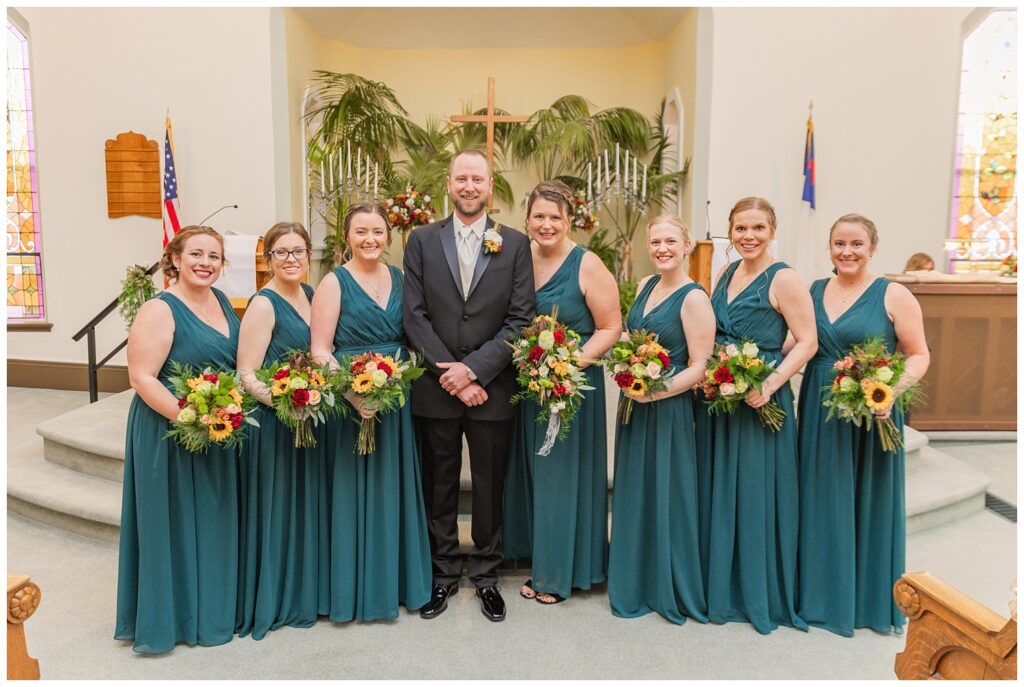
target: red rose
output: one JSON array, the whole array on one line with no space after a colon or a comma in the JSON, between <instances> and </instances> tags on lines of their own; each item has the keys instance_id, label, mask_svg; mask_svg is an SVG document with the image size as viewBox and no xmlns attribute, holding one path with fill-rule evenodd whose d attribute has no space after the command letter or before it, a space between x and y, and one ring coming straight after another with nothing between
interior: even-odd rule
<instances>
[{"instance_id":1,"label":"red rose","mask_svg":"<svg viewBox=\"0 0 1024 687\"><path fill-rule=\"evenodd\" d=\"M667 369L670 365L670 357L663 352L658 352L657 357L661 361L663 368Z\"/></svg>"},{"instance_id":2,"label":"red rose","mask_svg":"<svg viewBox=\"0 0 1024 687\"><path fill-rule=\"evenodd\" d=\"M293 391L291 398L291 402L294 407L300 408L306 406L309 400L309 391L306 389L297 389Z\"/></svg>"},{"instance_id":3,"label":"red rose","mask_svg":"<svg viewBox=\"0 0 1024 687\"><path fill-rule=\"evenodd\" d=\"M391 377L393 372L392 368L384 361L377 362L377 369L383 371L389 377Z\"/></svg>"},{"instance_id":4,"label":"red rose","mask_svg":"<svg viewBox=\"0 0 1024 687\"><path fill-rule=\"evenodd\" d=\"M178 399L178 405L179 409L180 409L184 408L187 402L187 397L183 397Z\"/></svg>"},{"instance_id":5,"label":"red rose","mask_svg":"<svg viewBox=\"0 0 1024 687\"><path fill-rule=\"evenodd\" d=\"M734 381L734 377L733 376L727 367L723 366L716 369L714 375L715 381L720 384L725 383L730 383Z\"/></svg>"},{"instance_id":6,"label":"red rose","mask_svg":"<svg viewBox=\"0 0 1024 687\"><path fill-rule=\"evenodd\" d=\"M544 349L539 346L535 346L529 353L529 360L533 363L537 363L544 355Z\"/></svg>"},{"instance_id":7,"label":"red rose","mask_svg":"<svg viewBox=\"0 0 1024 687\"><path fill-rule=\"evenodd\" d=\"M877 360L873 362L873 366L878 367L886 366L887 365L887 361L883 360Z\"/></svg>"},{"instance_id":8,"label":"red rose","mask_svg":"<svg viewBox=\"0 0 1024 687\"><path fill-rule=\"evenodd\" d=\"M562 384L558 384L553 388L553 392L555 396L562 396L567 393L566 389Z\"/></svg>"},{"instance_id":9,"label":"red rose","mask_svg":"<svg viewBox=\"0 0 1024 687\"><path fill-rule=\"evenodd\" d=\"M289 368L285 367L282 367L275 373L273 379L277 380L289 377L290 372Z\"/></svg>"},{"instance_id":10,"label":"red rose","mask_svg":"<svg viewBox=\"0 0 1024 687\"><path fill-rule=\"evenodd\" d=\"M219 379L217 375L212 373L202 374L204 380L208 381L212 383L218 383Z\"/></svg>"},{"instance_id":11,"label":"red rose","mask_svg":"<svg viewBox=\"0 0 1024 687\"><path fill-rule=\"evenodd\" d=\"M617 385L621 388L628 388L634 383L634 377L630 372L626 371L614 375L614 379Z\"/></svg>"},{"instance_id":12,"label":"red rose","mask_svg":"<svg viewBox=\"0 0 1024 687\"><path fill-rule=\"evenodd\" d=\"M365 363L358 361L352 363L350 367L350 372L354 374L360 374L363 370Z\"/></svg>"},{"instance_id":13,"label":"red rose","mask_svg":"<svg viewBox=\"0 0 1024 687\"><path fill-rule=\"evenodd\" d=\"M233 414L229 415L229 419L232 425L232 428L235 430L239 429L243 423L243 415L240 413Z\"/></svg>"},{"instance_id":14,"label":"red rose","mask_svg":"<svg viewBox=\"0 0 1024 687\"><path fill-rule=\"evenodd\" d=\"M554 333L554 341L559 344L563 344L565 341L565 337L564 333L560 330L556 330Z\"/></svg>"},{"instance_id":15,"label":"red rose","mask_svg":"<svg viewBox=\"0 0 1024 687\"><path fill-rule=\"evenodd\" d=\"M839 383L846 376L846 372L840 372L837 376L835 380L835 383Z\"/></svg>"}]
</instances>

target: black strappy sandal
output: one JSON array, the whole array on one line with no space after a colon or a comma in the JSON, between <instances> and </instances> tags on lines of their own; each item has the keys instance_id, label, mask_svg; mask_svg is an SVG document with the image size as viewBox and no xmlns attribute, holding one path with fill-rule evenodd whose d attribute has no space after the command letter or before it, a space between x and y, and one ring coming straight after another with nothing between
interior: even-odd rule
<instances>
[{"instance_id":1,"label":"black strappy sandal","mask_svg":"<svg viewBox=\"0 0 1024 687\"><path fill-rule=\"evenodd\" d=\"M557 594L540 592L540 593L535 592L535 600L539 603L543 605L554 605L563 602L568 599ZM541 599L540 594L542 593L553 598L553 601L545 601Z\"/></svg>"},{"instance_id":2,"label":"black strappy sandal","mask_svg":"<svg viewBox=\"0 0 1024 687\"><path fill-rule=\"evenodd\" d=\"M529 588L533 593L533 597L525 593L520 589L519 593L522 598L530 600L536 599L536 592L532 586L532 578L526 581L523 586L524 587Z\"/></svg>"}]
</instances>

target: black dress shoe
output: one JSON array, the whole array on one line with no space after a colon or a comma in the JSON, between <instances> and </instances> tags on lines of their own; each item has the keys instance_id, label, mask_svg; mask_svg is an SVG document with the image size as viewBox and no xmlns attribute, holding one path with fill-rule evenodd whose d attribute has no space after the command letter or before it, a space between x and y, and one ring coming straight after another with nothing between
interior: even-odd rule
<instances>
[{"instance_id":1,"label":"black dress shoe","mask_svg":"<svg viewBox=\"0 0 1024 687\"><path fill-rule=\"evenodd\" d=\"M458 589L458 582L453 582L447 585L443 584L435 584L432 591L430 601L420 609L420 614L421 618L430 619L437 617L446 610L449 597L457 593Z\"/></svg>"},{"instance_id":2,"label":"black dress shoe","mask_svg":"<svg viewBox=\"0 0 1024 687\"><path fill-rule=\"evenodd\" d=\"M493 585L477 589L476 592L481 601L481 608L483 615L493 622L503 621L505 619L506 611L505 603L497 587Z\"/></svg>"}]
</instances>

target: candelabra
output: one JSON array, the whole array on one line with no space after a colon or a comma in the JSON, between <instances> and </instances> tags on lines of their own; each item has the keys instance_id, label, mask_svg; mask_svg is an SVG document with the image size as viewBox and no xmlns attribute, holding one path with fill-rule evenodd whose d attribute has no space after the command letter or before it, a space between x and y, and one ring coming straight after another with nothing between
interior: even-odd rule
<instances>
[{"instance_id":1,"label":"candelabra","mask_svg":"<svg viewBox=\"0 0 1024 687\"><path fill-rule=\"evenodd\" d=\"M643 164L642 181L640 183L639 160L628 151L622 151L616 143L614 173L611 166L607 149L596 159L596 187L592 185L594 163L588 163L587 199L595 211L604 210L615 226L616 234L615 244L619 251L617 276L620 282L632 282L632 241L641 219L647 216L647 184L648 166ZM602 185L602 162L604 172Z\"/></svg>"}]
</instances>

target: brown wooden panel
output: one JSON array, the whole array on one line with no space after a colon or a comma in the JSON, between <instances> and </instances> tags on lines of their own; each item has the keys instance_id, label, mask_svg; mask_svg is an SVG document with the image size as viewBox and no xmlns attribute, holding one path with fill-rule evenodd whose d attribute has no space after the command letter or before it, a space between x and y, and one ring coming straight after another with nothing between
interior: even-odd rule
<instances>
[{"instance_id":1,"label":"brown wooden panel","mask_svg":"<svg viewBox=\"0 0 1024 687\"><path fill-rule=\"evenodd\" d=\"M1016 430L1016 284L959 284L906 284L922 306L926 338L931 352L931 365L924 379L926 399L912 412L911 425L918 429Z\"/></svg>"},{"instance_id":2,"label":"brown wooden panel","mask_svg":"<svg viewBox=\"0 0 1024 687\"><path fill-rule=\"evenodd\" d=\"M693 251L690 256L689 267L689 277L698 283L710 294L711 290L710 286L711 282L711 267L713 248L713 243L709 240L703 240L695 242Z\"/></svg>"},{"instance_id":3,"label":"brown wooden panel","mask_svg":"<svg viewBox=\"0 0 1024 687\"><path fill-rule=\"evenodd\" d=\"M108 216L114 218L132 215L139 215L158 219L162 217L162 183L159 148L156 141L147 139L144 135L128 131L117 135L115 139L105 141L105 154L107 185Z\"/></svg>"}]
</instances>

